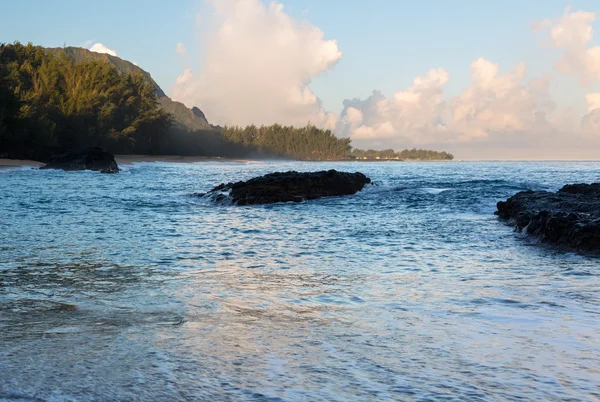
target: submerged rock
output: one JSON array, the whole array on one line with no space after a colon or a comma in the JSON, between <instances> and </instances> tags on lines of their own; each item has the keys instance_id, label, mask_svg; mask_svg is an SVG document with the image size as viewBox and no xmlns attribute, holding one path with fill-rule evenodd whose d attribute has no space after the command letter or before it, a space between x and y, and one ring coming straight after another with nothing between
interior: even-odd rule
<instances>
[{"instance_id":1,"label":"submerged rock","mask_svg":"<svg viewBox=\"0 0 600 402\"><path fill-rule=\"evenodd\" d=\"M600 183L592 184L578 184L566 185L556 193L544 191L521 191L504 202L498 202L496 215L513 223L518 230L524 231L528 234L538 236L542 242L556 245L578 251L595 253L600 252Z\"/></svg>"},{"instance_id":2,"label":"submerged rock","mask_svg":"<svg viewBox=\"0 0 600 402\"><path fill-rule=\"evenodd\" d=\"M119 170L118 166L112 154L98 147L92 147L81 151L68 153L57 155L49 159L47 164L40 169L60 169L68 171L81 170L92 170L99 171L103 173L117 173Z\"/></svg>"},{"instance_id":3,"label":"submerged rock","mask_svg":"<svg viewBox=\"0 0 600 402\"><path fill-rule=\"evenodd\" d=\"M354 173L340 172L333 170L316 172L302 173L294 171L272 173L245 181L218 185L206 194L218 200L225 199L228 195L231 201L237 205L268 204L283 202L297 202L325 197L348 195L355 194L372 181L363 174L358 172Z\"/></svg>"}]
</instances>

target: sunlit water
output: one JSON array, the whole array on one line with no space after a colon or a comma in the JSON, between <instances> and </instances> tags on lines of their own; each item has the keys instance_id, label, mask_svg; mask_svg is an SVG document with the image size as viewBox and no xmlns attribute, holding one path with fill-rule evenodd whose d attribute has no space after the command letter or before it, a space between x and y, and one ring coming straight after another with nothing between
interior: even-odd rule
<instances>
[{"instance_id":1,"label":"sunlit water","mask_svg":"<svg viewBox=\"0 0 600 402\"><path fill-rule=\"evenodd\" d=\"M496 202L524 189L556 189L566 183L600 181L600 163L384 163L207 162L194 164L148 163L125 166L121 175L17 169L0 170L0 400L55 401L164 401L193 400L224 401L517 400L600 400L600 260L552 250L516 233L493 215ZM378 184L354 196L316 200L304 203L240 207L220 205L189 196L221 183L281 170L321 170L330 168L364 172Z\"/></svg>"}]
</instances>

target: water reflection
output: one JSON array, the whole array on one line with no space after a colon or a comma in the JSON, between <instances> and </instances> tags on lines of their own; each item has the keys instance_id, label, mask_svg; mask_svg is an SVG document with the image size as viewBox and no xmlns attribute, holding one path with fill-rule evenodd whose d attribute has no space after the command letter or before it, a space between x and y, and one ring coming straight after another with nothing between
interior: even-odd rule
<instances>
[{"instance_id":1,"label":"water reflection","mask_svg":"<svg viewBox=\"0 0 600 402\"><path fill-rule=\"evenodd\" d=\"M309 170L333 167L354 171L357 166L296 163L241 165L235 164L163 164L135 165L119 176L65 174L60 172L20 170L3 173L0 183L0 225L5 233L0 246L0 399L51 400L436 400L450 399L473 400L592 400L599 397L600 278L595 260L536 246L497 221L492 214L495 202L527 187L553 188L560 182L593 180L599 164L360 164L360 168L381 184L353 197L251 208L220 207L189 196L221 182L289 168Z\"/></svg>"}]
</instances>

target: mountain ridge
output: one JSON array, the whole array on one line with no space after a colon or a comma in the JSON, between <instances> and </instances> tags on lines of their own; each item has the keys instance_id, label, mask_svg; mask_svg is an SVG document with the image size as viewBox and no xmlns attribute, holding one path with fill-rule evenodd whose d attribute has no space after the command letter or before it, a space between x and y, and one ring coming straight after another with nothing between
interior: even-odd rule
<instances>
[{"instance_id":1,"label":"mountain ridge","mask_svg":"<svg viewBox=\"0 0 600 402\"><path fill-rule=\"evenodd\" d=\"M197 107L188 108L185 104L172 100L152 78L151 74L132 62L123 59L117 56L113 56L109 54L93 52L87 49L78 47L46 48L52 55L60 57L62 54L76 63L95 60L101 60L109 63L113 66L122 74L132 74L139 73L143 75L146 80L156 88L156 94L160 105L162 109L174 116L174 124L180 127L191 131L198 130L215 129L216 127L210 124L202 111Z\"/></svg>"}]
</instances>

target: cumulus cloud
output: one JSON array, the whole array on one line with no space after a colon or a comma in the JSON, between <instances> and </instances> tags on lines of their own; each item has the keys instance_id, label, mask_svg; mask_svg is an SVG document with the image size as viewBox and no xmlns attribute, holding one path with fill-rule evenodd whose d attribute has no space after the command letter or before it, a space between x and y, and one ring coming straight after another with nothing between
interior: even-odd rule
<instances>
[{"instance_id":1,"label":"cumulus cloud","mask_svg":"<svg viewBox=\"0 0 600 402\"><path fill-rule=\"evenodd\" d=\"M101 43L95 43L89 50L93 52L102 53L108 54L113 56L117 56L117 52L107 47Z\"/></svg>"},{"instance_id":2,"label":"cumulus cloud","mask_svg":"<svg viewBox=\"0 0 600 402\"><path fill-rule=\"evenodd\" d=\"M470 63L471 77L469 85L457 96L449 97L444 94L444 86L451 78L443 68L433 69L423 76L415 78L412 85L387 97L377 90L365 100L357 99L345 100L337 132L351 137L355 146L380 148L418 146L483 149L533 149L542 146L555 150L554 157L567 147L587 147L600 141L600 93L590 93L586 95L587 113L582 119L572 108L560 109L550 96L551 74L528 80L526 63L520 63L503 73L498 64L481 57ZM600 47L591 47L595 14L567 9L561 18L555 21L547 20L532 24L536 30L549 29L553 45L566 50L555 66L559 72L578 76L583 86L600 81Z\"/></svg>"},{"instance_id":3,"label":"cumulus cloud","mask_svg":"<svg viewBox=\"0 0 600 402\"><path fill-rule=\"evenodd\" d=\"M352 127L357 127L362 123L364 116L362 112L358 109L353 107L347 107L346 112L345 121Z\"/></svg>"},{"instance_id":4,"label":"cumulus cloud","mask_svg":"<svg viewBox=\"0 0 600 402\"><path fill-rule=\"evenodd\" d=\"M343 57L336 41L325 39L324 34L320 29L308 23L295 20L285 12L283 5L273 2L266 6L259 0L209 0L215 10L212 23L215 27L207 32L203 67L197 74L188 69L178 79L171 96L189 106L198 105L216 124L268 124L277 122L285 124L303 125L309 122L324 127L333 128L337 120L336 116L324 110L320 101L309 86L312 78L333 67Z\"/></svg>"},{"instance_id":5,"label":"cumulus cloud","mask_svg":"<svg viewBox=\"0 0 600 402\"><path fill-rule=\"evenodd\" d=\"M545 123L547 114L551 113L554 109L554 104L550 99L548 93L548 78L540 80L535 80L525 83L526 67L524 63L520 63L507 73L500 74L498 65L484 58L480 58L471 63L471 84L469 88L451 101L449 130L457 134L458 141L468 141L485 138L496 133L524 133L531 132L537 126Z\"/></svg>"},{"instance_id":6,"label":"cumulus cloud","mask_svg":"<svg viewBox=\"0 0 600 402\"><path fill-rule=\"evenodd\" d=\"M522 150L537 148L541 144L559 154L563 148L600 138L600 93L593 92L586 95L587 113L582 119L582 111L559 107L550 97L551 74L529 79L526 63L518 63L507 70L482 56L463 67L470 70L470 80L458 95L449 96L443 91L452 77L443 67L434 68L415 78L410 85L387 96L382 91L374 91L365 99L345 99L340 117L324 110L320 100L309 86L313 78L335 66L342 56L336 41L327 39L321 30L307 22L296 20L285 12L283 5L273 2L267 4L260 0L208 0L215 12L204 16L201 26L205 29L201 68L197 72L187 67L177 79L171 93L173 98L192 106L199 106L213 123L242 125L279 123L301 125L311 122L321 127L336 129L336 134L352 137L354 146L365 148L400 148L418 146L448 149L473 149L478 154L491 155L501 149ZM600 81L600 46L592 47L595 13L566 10L560 18L532 23L533 29L549 32L552 45L565 51L554 67L558 72L576 75L584 86ZM177 54L187 54L182 43L177 43Z\"/></svg>"},{"instance_id":7,"label":"cumulus cloud","mask_svg":"<svg viewBox=\"0 0 600 402\"><path fill-rule=\"evenodd\" d=\"M600 137L600 93L590 93L586 95L586 100L588 112L582 119L582 127L584 134L589 136L596 137Z\"/></svg>"},{"instance_id":8,"label":"cumulus cloud","mask_svg":"<svg viewBox=\"0 0 600 402\"><path fill-rule=\"evenodd\" d=\"M590 93L586 95L586 100L588 111L589 112L594 111L592 110L600 109L600 93Z\"/></svg>"},{"instance_id":9,"label":"cumulus cloud","mask_svg":"<svg viewBox=\"0 0 600 402\"><path fill-rule=\"evenodd\" d=\"M179 86L184 86L188 84L194 77L192 70L188 68L189 69L186 69L182 75L178 76L176 83Z\"/></svg>"},{"instance_id":10,"label":"cumulus cloud","mask_svg":"<svg viewBox=\"0 0 600 402\"><path fill-rule=\"evenodd\" d=\"M402 140L406 142L425 141L446 129L442 121L446 106L443 94L443 86L448 82L449 74L441 68L430 70L426 75L415 78L411 86L402 91L395 92L389 100L380 91L374 91L371 96L364 100L356 99L344 101L344 108L338 129L342 133L351 137L359 143L364 144L373 143L375 139L380 147L389 141L396 142Z\"/></svg>"},{"instance_id":11,"label":"cumulus cloud","mask_svg":"<svg viewBox=\"0 0 600 402\"><path fill-rule=\"evenodd\" d=\"M492 136L532 132L536 129L547 128L547 115L553 112L555 107L548 94L548 78L533 80L525 82L526 65L522 63L502 75L498 65L482 57L471 63L471 84L461 94L446 101L443 88L450 78L448 73L441 68L430 70L426 75L415 78L412 85L406 89L395 93L389 100L380 92L376 91L366 100L346 100L339 127L341 132L349 136L362 145L374 144L380 146L458 143L484 140Z\"/></svg>"},{"instance_id":12,"label":"cumulus cloud","mask_svg":"<svg viewBox=\"0 0 600 402\"><path fill-rule=\"evenodd\" d=\"M550 36L552 44L558 48L564 49L563 57L556 63L555 67L558 72L565 74L573 74L578 76L582 85L587 86L600 81L600 46L590 47L594 34L592 25L596 16L594 12L577 11L573 13L568 6L561 18L555 21L545 20L539 23L539 28L550 27Z\"/></svg>"},{"instance_id":13,"label":"cumulus cloud","mask_svg":"<svg viewBox=\"0 0 600 402\"><path fill-rule=\"evenodd\" d=\"M584 135L588 136L595 140L597 140L600 135L600 109L595 109L583 117L582 122L582 128Z\"/></svg>"}]
</instances>

